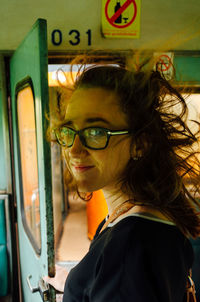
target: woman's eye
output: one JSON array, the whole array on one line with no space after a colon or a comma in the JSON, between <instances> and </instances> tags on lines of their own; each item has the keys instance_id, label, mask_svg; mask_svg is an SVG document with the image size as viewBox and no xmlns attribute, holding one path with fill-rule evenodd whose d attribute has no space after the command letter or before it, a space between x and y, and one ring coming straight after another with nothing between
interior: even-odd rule
<instances>
[{"instance_id":1,"label":"woman's eye","mask_svg":"<svg viewBox=\"0 0 200 302\"><path fill-rule=\"evenodd\" d=\"M64 129L61 130L61 135L64 136L68 136L69 133L68 130Z\"/></svg>"},{"instance_id":2,"label":"woman's eye","mask_svg":"<svg viewBox=\"0 0 200 302\"><path fill-rule=\"evenodd\" d=\"M63 128L60 133L61 139L65 141L73 139L74 134L72 133L74 132L69 129Z\"/></svg>"},{"instance_id":3,"label":"woman's eye","mask_svg":"<svg viewBox=\"0 0 200 302\"><path fill-rule=\"evenodd\" d=\"M100 136L104 135L104 131L101 130L103 129L90 129L89 133L87 133L91 136Z\"/></svg>"},{"instance_id":4,"label":"woman's eye","mask_svg":"<svg viewBox=\"0 0 200 302\"><path fill-rule=\"evenodd\" d=\"M64 128L63 127L62 132L64 135L69 135L73 133L74 132L70 129Z\"/></svg>"}]
</instances>

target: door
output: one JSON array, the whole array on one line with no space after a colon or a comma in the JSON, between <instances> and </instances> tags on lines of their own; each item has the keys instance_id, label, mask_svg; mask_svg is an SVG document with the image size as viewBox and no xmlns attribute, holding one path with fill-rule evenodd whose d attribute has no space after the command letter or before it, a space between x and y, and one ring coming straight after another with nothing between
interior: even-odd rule
<instances>
[{"instance_id":1,"label":"door","mask_svg":"<svg viewBox=\"0 0 200 302\"><path fill-rule=\"evenodd\" d=\"M42 280L42 276L48 275L53 277L54 273L54 245L53 222L51 171L50 145L46 139L46 133L48 126L48 119L45 117L48 112L48 83L47 76L48 64L47 41L47 26L45 20L38 19L29 33L13 55L10 61L10 71L12 110L14 161L17 208L17 219L19 238L19 245L21 276L22 292L24 302L54 301L55 294L52 288L48 294L48 289Z\"/></svg>"}]
</instances>

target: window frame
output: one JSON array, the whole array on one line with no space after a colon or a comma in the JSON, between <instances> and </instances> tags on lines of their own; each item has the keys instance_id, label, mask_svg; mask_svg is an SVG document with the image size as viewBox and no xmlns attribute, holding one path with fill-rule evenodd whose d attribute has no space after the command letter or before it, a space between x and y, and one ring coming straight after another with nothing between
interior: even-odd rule
<instances>
[{"instance_id":1,"label":"window frame","mask_svg":"<svg viewBox=\"0 0 200 302\"><path fill-rule=\"evenodd\" d=\"M21 81L17 83L15 91L16 111L16 117L17 121L16 125L17 137L17 148L19 171L19 183L20 193L19 191L20 199L20 207L22 219L22 223L25 231L28 237L33 248L38 256L41 255L41 248L42 244L39 246L33 235L29 226L27 222L27 220L24 208L24 196L23 187L22 166L21 155L20 144L19 125L18 108L17 97L19 92L28 87L30 87L33 95L34 114L35 126L36 147L37 167L38 165L38 157L37 130L36 107L34 88L32 80L30 77L27 77ZM38 179L38 186L39 184L39 169L37 169L38 175L37 173ZM39 209L40 207L40 195L38 191L39 197ZM42 239L41 232L41 226L40 229L40 240ZM40 226L41 224L41 215L40 217Z\"/></svg>"}]
</instances>

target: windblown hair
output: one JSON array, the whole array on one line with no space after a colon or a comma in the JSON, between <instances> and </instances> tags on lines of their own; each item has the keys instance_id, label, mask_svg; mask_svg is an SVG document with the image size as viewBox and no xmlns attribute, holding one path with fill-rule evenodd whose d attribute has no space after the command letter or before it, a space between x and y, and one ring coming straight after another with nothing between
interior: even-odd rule
<instances>
[{"instance_id":1,"label":"windblown hair","mask_svg":"<svg viewBox=\"0 0 200 302\"><path fill-rule=\"evenodd\" d=\"M96 65L91 68L85 69L77 79L74 85L74 89L83 88L101 88L113 91L119 96L121 109L126 114L132 139L131 150L132 155L133 144L137 149L137 156L133 155L129 162L127 167L119 182L122 191L127 192L134 197L134 204L149 205L160 210L173 220L186 236L191 236L195 239L200 233L199 203L193 192L191 194L191 186L199 193L199 164L198 155L194 147L198 142L199 130L194 133L190 130L187 124L187 115L188 111L186 103L180 92L175 88L157 71L130 71L123 67L107 65L101 66ZM196 124L200 129L197 121Z\"/></svg>"}]
</instances>

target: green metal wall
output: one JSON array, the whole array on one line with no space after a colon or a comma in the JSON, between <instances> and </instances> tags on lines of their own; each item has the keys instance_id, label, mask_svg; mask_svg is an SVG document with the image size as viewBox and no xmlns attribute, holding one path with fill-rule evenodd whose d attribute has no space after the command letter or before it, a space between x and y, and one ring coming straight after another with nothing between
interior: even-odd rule
<instances>
[{"instance_id":1,"label":"green metal wall","mask_svg":"<svg viewBox=\"0 0 200 302\"><path fill-rule=\"evenodd\" d=\"M0 198L0 297L4 296L7 294L8 288L8 258L6 242L6 222L5 217L4 200L1 200Z\"/></svg>"},{"instance_id":2,"label":"green metal wall","mask_svg":"<svg viewBox=\"0 0 200 302\"><path fill-rule=\"evenodd\" d=\"M3 58L4 57L0 56L0 193L10 193L11 191L11 183L10 162L9 141L8 122L8 118L6 102L6 97L5 76L5 70Z\"/></svg>"},{"instance_id":3,"label":"green metal wall","mask_svg":"<svg viewBox=\"0 0 200 302\"><path fill-rule=\"evenodd\" d=\"M179 82L186 83L184 82L189 82L190 85L200 85L200 53L198 54L188 55L190 54L186 52L185 55L183 55L175 54L174 59L174 65L176 72L176 80Z\"/></svg>"},{"instance_id":4,"label":"green metal wall","mask_svg":"<svg viewBox=\"0 0 200 302\"><path fill-rule=\"evenodd\" d=\"M2 86L0 89L0 147L1 145L0 152L0 172L1 170L0 177L0 190L2 191L6 191L7 186L6 171L5 155L5 151L4 144L5 146L4 139L4 135L3 118L4 110L3 106L2 91Z\"/></svg>"}]
</instances>

